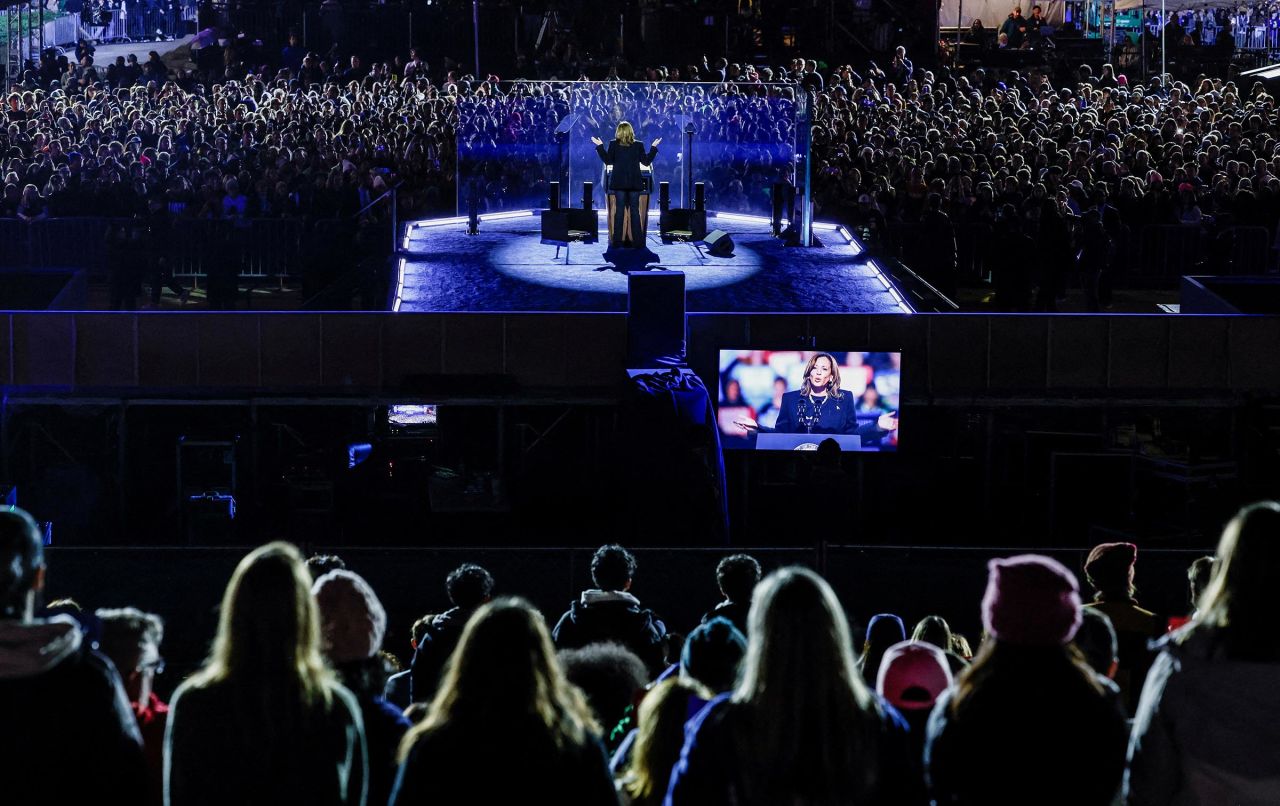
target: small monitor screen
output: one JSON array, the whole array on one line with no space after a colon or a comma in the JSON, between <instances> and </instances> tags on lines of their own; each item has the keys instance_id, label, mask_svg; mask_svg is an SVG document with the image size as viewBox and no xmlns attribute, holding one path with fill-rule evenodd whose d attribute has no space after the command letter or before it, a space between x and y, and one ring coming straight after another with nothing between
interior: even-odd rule
<instances>
[{"instance_id":1,"label":"small monitor screen","mask_svg":"<svg viewBox=\"0 0 1280 806\"><path fill-rule=\"evenodd\" d=\"M719 352L719 403L716 417L725 449L777 451L814 450L828 438L846 452L893 452L899 448L898 416L900 395L901 352L725 350Z\"/></svg>"},{"instance_id":2,"label":"small monitor screen","mask_svg":"<svg viewBox=\"0 0 1280 806\"><path fill-rule=\"evenodd\" d=\"M437 426L438 408L437 404L403 404L390 406L388 413L388 424L394 428L419 428Z\"/></svg>"}]
</instances>

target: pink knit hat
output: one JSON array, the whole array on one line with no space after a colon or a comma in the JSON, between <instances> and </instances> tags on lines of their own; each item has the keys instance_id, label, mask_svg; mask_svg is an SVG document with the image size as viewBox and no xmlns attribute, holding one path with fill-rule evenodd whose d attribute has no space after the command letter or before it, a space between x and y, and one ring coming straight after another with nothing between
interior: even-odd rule
<instances>
[{"instance_id":1,"label":"pink knit hat","mask_svg":"<svg viewBox=\"0 0 1280 806\"><path fill-rule=\"evenodd\" d=\"M896 708L903 710L922 710L932 708L939 695L952 685L953 679L946 656L938 647L919 641L905 641L892 646L885 652L879 668L876 691Z\"/></svg>"},{"instance_id":2,"label":"pink knit hat","mask_svg":"<svg viewBox=\"0 0 1280 806\"><path fill-rule=\"evenodd\" d=\"M369 658L381 649L387 622L385 610L369 584L361 576L346 570L334 570L323 575L314 582L312 591L318 606L322 632L328 657L334 663L341 663Z\"/></svg>"},{"instance_id":3,"label":"pink knit hat","mask_svg":"<svg viewBox=\"0 0 1280 806\"><path fill-rule=\"evenodd\" d=\"M1066 644L1073 638L1081 622L1082 603L1076 578L1066 567L1051 558L1038 555L1020 555L989 561L989 580L982 604L983 623L987 633L998 640L1012 644L1028 646L1052 646Z\"/></svg>"}]
</instances>

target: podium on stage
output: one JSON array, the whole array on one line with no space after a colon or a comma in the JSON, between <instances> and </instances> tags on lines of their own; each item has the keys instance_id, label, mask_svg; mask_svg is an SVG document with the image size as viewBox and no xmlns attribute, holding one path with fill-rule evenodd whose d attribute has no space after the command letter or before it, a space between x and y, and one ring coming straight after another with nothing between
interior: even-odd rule
<instances>
[{"instance_id":1,"label":"podium on stage","mask_svg":"<svg viewBox=\"0 0 1280 806\"><path fill-rule=\"evenodd\" d=\"M633 229L629 210L622 210L624 240L629 240L634 245L639 246L644 242L647 225L650 201L654 184L652 166L641 165L643 187L639 197L640 219L639 234ZM604 186L606 190L607 210L607 223L610 246L620 246L613 239L615 214L617 216L615 192L612 188L613 165L606 165L604 169Z\"/></svg>"}]
</instances>

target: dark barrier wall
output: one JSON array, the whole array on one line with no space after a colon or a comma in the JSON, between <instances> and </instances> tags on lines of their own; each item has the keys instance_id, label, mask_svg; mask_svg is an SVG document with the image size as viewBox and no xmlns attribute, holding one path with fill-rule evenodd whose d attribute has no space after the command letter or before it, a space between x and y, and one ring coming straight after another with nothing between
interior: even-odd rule
<instances>
[{"instance_id":1,"label":"dark barrier wall","mask_svg":"<svg viewBox=\"0 0 1280 806\"><path fill-rule=\"evenodd\" d=\"M202 660L216 629L217 611L226 582L245 551L237 549L50 549L47 553L50 598L72 596L88 609L131 605L160 614L168 621L163 652L171 672L162 683L165 694ZM828 547L824 552L802 549L750 549L767 571L790 563L822 568L843 600L856 631L878 612L897 612L910 626L929 613L943 615L976 645L980 632L979 608L990 558L1021 553L1014 549ZM381 549L316 547L314 552L339 554L351 569L368 578L389 613L386 649L409 661L409 628L416 617L449 609L443 578L461 562L478 562L494 573L497 595L522 595L542 610L551 624L590 583L590 549ZM713 570L725 551L690 549L639 549L634 594L665 619L669 629L686 634L719 599ZM1136 579L1141 603L1165 616L1186 613L1186 569L1194 558L1208 552L1145 550L1140 552ZM1085 552L1078 550L1044 550L1080 574Z\"/></svg>"},{"instance_id":2,"label":"dark barrier wall","mask_svg":"<svg viewBox=\"0 0 1280 806\"><path fill-rule=\"evenodd\" d=\"M403 390L407 379L436 381L446 396L460 378L502 378L515 390L561 396L592 395L616 387L625 351L625 316L616 314L319 314L304 313L163 314L0 313L0 382L12 392L47 390L85 394L215 396L250 391L259 396L297 392L312 394L386 394ZM1207 316L851 315L690 315L690 361L705 380L715 382L715 351L724 348L793 348L812 344L832 349L901 349L904 353L904 395L917 403L945 397L1074 397L1083 392L1098 396L1200 397L1280 390L1280 363L1271 359L1280 340L1280 318Z\"/></svg>"}]
</instances>

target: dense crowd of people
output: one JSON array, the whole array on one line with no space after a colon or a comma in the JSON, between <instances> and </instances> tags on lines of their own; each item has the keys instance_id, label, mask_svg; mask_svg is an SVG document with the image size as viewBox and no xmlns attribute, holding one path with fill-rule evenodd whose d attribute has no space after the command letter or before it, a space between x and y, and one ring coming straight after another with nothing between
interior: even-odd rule
<instances>
[{"instance_id":1,"label":"dense crowd of people","mask_svg":"<svg viewBox=\"0 0 1280 806\"><path fill-rule=\"evenodd\" d=\"M1181 83L1133 85L1105 64L1097 77L1084 65L1070 82L1054 84L1046 73L916 71L903 80L841 68L819 99L815 149L821 167L818 194L830 204L857 199L852 222L873 245L885 241L894 222L923 225L925 248L916 256L922 272L945 286L954 281L957 232L964 229L995 284L999 303L1005 308L1051 310L1068 274L1079 272L1095 307L1106 304L1109 280L1135 252L1148 226L1185 227L1210 237L1209 259L1228 260L1240 227L1261 227L1266 250L1271 248L1280 211L1280 130L1275 101L1258 82L1244 88L1229 80L1204 78L1193 87Z\"/></svg>"},{"instance_id":2,"label":"dense crowd of people","mask_svg":"<svg viewBox=\"0 0 1280 806\"><path fill-rule=\"evenodd\" d=\"M5 100L0 150L4 155L4 189L0 215L32 221L47 217L78 216L127 217L146 213L149 200L159 200L172 216L193 218L300 217L313 220L354 216L394 185L400 185L399 204L407 215L454 201L442 197L453 182L455 153L452 128L453 100L422 77L416 57L398 66L394 81L388 63L363 66L357 56L340 65L290 45L282 55L286 67L253 66L228 43L222 68L213 74L194 71L171 72L155 51L144 65L122 56L104 70L94 64L92 46L82 42L78 64L48 53Z\"/></svg>"},{"instance_id":3,"label":"dense crowd of people","mask_svg":"<svg viewBox=\"0 0 1280 806\"><path fill-rule=\"evenodd\" d=\"M336 556L303 557L290 543L269 543L243 557L226 587L209 657L164 703L152 685L164 665L162 616L128 608L79 614L68 601L38 607L47 572L36 522L19 509L0 512L0 704L9 718L0 737L0 765L15 803L60 803L112 798L138 803L503 803L545 799L582 804L1088 804L1265 803L1273 799L1278 774L1275 677L1280 654L1273 627L1272 591L1280 581L1280 503L1261 503L1243 508L1223 531L1216 555L1199 558L1189 568L1190 615L1166 621L1140 606L1134 582L1138 551L1129 543L1099 544L1084 562L1084 590L1073 572L1049 557L1029 554L990 560L977 650L936 614L910 630L895 613L873 617L858 650L840 596L818 573L796 565L765 572L748 553L725 556L716 569L719 601L683 636L640 601L636 558L616 543L599 547L591 562L592 583L553 624L525 600L503 595L489 571L468 562L447 576L450 610L415 623L411 668L390 677L396 662L384 647L387 614L371 585Z\"/></svg>"},{"instance_id":4,"label":"dense crowd of people","mask_svg":"<svg viewBox=\"0 0 1280 806\"><path fill-rule=\"evenodd\" d=\"M673 180L682 171L682 136L693 128L695 171L712 209L769 214L772 194L795 184L801 100L812 114L812 179L820 215L850 222L874 250L905 239L914 242L910 263L945 291L954 287L959 262L973 277L991 277L1002 308L1053 310L1070 276L1081 277L1092 309L1106 308L1113 279L1134 258L1148 228L1167 225L1196 232L1190 251L1213 271L1236 271L1241 238L1260 242L1269 269L1280 208L1280 126L1275 99L1260 85L1203 76L1191 85L1160 78L1137 84L1107 65L1051 76L1048 71L918 69L901 47L884 66L823 65L800 58L777 68L719 60L692 66L611 69L602 84L517 78L514 82L431 68L417 51L382 63L310 52L294 38L277 54L239 35L199 47L193 70L172 71L155 52L144 63L122 57L104 69L95 63L92 46L83 42L74 60L49 52L5 101L0 126L4 176L0 215L32 222L49 216L140 216L153 200L171 216L214 219L253 217L349 218L397 184L402 217L454 207L465 194L477 194L482 211L540 205L557 175L557 143L568 139L572 175L598 181L600 170L585 143L620 119L629 119L647 136L665 139L654 171Z\"/></svg>"}]
</instances>

